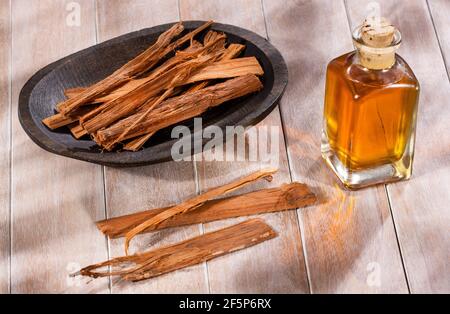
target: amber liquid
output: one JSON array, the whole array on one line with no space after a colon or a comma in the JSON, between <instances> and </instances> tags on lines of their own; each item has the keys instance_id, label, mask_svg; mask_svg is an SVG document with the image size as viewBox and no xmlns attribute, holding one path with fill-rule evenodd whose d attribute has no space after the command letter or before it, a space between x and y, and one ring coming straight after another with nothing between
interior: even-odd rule
<instances>
[{"instance_id":1,"label":"amber liquid","mask_svg":"<svg viewBox=\"0 0 450 314\"><path fill-rule=\"evenodd\" d=\"M389 70L369 70L359 65L357 52L353 52L333 60L328 66L325 102L325 127L330 147L344 166L350 170L358 170L371 168L390 163L394 163L402 158L413 131L416 116L418 92L419 87L416 79L406 63L398 55L395 65Z\"/></svg>"}]
</instances>

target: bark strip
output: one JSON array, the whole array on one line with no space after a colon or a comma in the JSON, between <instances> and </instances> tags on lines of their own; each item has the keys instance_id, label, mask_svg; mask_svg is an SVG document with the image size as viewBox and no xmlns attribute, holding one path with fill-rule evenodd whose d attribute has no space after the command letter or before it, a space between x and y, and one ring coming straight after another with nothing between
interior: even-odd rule
<instances>
[{"instance_id":1,"label":"bark strip","mask_svg":"<svg viewBox=\"0 0 450 314\"><path fill-rule=\"evenodd\" d=\"M125 238L125 251L127 255L130 242L136 235L146 230L150 230L154 229L163 222L173 217L196 209L207 201L228 194L260 179L265 178L271 180L273 175L278 169L266 169L251 174L226 185L212 189L206 192L169 209L147 220L126 233Z\"/></svg>"},{"instance_id":2,"label":"bark strip","mask_svg":"<svg viewBox=\"0 0 450 314\"><path fill-rule=\"evenodd\" d=\"M69 114L79 107L87 104L92 101L98 96L111 91L112 90L125 83L134 77L144 73L155 65L168 53L167 48L171 42L176 36L180 35L184 28L181 23L177 23L168 30L162 34L154 44L135 58L124 65L106 78L88 88L82 93L75 97L69 99L62 103L59 107L60 112L65 115Z\"/></svg>"},{"instance_id":3,"label":"bark strip","mask_svg":"<svg viewBox=\"0 0 450 314\"><path fill-rule=\"evenodd\" d=\"M178 227L238 217L296 209L312 205L316 202L316 197L310 190L307 185L299 183L285 184L277 188L265 189L240 195L206 202L195 210L187 212L164 221L153 229L147 229L142 232L149 232L155 230ZM137 226L165 211L172 207L165 208L160 208L101 221L96 223L99 230L110 238L119 238L125 236L125 234Z\"/></svg>"},{"instance_id":4,"label":"bark strip","mask_svg":"<svg viewBox=\"0 0 450 314\"><path fill-rule=\"evenodd\" d=\"M172 98L164 102L157 108L150 113L145 120L137 124L133 128L124 139L132 139L142 135L156 132L167 127L194 117L201 115L209 109L220 105L228 101L245 96L258 91L263 88L261 81L254 75L248 75L229 80L223 83L208 87L193 93ZM95 137L98 144L105 147L116 140L134 121L140 117L140 113L125 119L121 120L107 128L98 131Z\"/></svg>"},{"instance_id":5,"label":"bark strip","mask_svg":"<svg viewBox=\"0 0 450 314\"><path fill-rule=\"evenodd\" d=\"M75 111L72 115L68 116L66 116L60 113L58 113L45 119L42 121L44 125L48 127L49 129L54 130L59 128L73 123L76 122L83 116L92 110L96 108L94 107L83 107L85 108L80 108Z\"/></svg>"},{"instance_id":6,"label":"bark strip","mask_svg":"<svg viewBox=\"0 0 450 314\"><path fill-rule=\"evenodd\" d=\"M204 54L197 52L188 54L190 58L184 58L186 52L171 59L183 60L169 69L159 70L144 79L132 81L129 84L134 86L125 86L127 93L103 105L99 111L91 114L80 121L83 127L89 133L93 133L102 128L105 127L126 116L149 99L156 96L173 87L178 87L198 81L205 80L201 77L213 76L217 71L217 66L212 69L213 73L207 73L193 80L190 78L198 72L202 72L209 64L214 63L223 51L211 51L211 53ZM255 64L254 60L246 60L245 62L233 65L230 71L222 73L222 78L227 78L235 72L238 77L245 69L245 63L247 63L247 73L260 72ZM211 47L205 47L199 51L208 52Z\"/></svg>"},{"instance_id":7,"label":"bark strip","mask_svg":"<svg viewBox=\"0 0 450 314\"><path fill-rule=\"evenodd\" d=\"M137 151L158 131L167 127L201 115L209 109L220 105L234 99L260 91L263 87L258 77L264 74L263 69L255 57L236 58L244 51L245 45L232 43L227 48L227 35L211 30L206 33L202 43L193 38L212 25L214 21L209 21L193 31L179 37L184 29L182 23L178 23L162 34L158 38L150 47L107 77L87 88L73 88L65 90L66 100L55 107L58 113L43 120L44 125L53 130L66 125L76 139L89 135L102 149L110 151L120 144L125 150ZM187 48L181 46L189 41ZM170 58L164 59L170 53Z\"/></svg>"},{"instance_id":8,"label":"bark strip","mask_svg":"<svg viewBox=\"0 0 450 314\"><path fill-rule=\"evenodd\" d=\"M143 135L138 138L131 141L125 145L124 145L123 149L129 151L133 151L135 152L140 150L145 144L155 133L155 132ZM239 44L231 44L225 51L221 57L220 56L220 61L224 61L233 59L238 57L242 53L246 46ZM190 94L200 90L207 87L211 82L211 80L207 81L203 81L194 85L185 92L185 94ZM205 45L211 40L211 30L205 37ZM262 67L258 64L259 68L261 68L261 72L263 72ZM202 72L206 72L209 67L208 67ZM214 68L214 65L210 66ZM252 74L257 74L256 72Z\"/></svg>"},{"instance_id":9,"label":"bark strip","mask_svg":"<svg viewBox=\"0 0 450 314\"><path fill-rule=\"evenodd\" d=\"M110 276L118 276L127 281L139 281L153 278L174 271L198 264L230 253L250 247L276 237L277 233L268 225L263 221L259 219L252 219L220 230L189 239L179 243L147 252L130 256L121 257L105 262L86 267L79 271L78 275L86 276L96 278ZM101 271L107 267L111 267L111 270Z\"/></svg>"}]
</instances>

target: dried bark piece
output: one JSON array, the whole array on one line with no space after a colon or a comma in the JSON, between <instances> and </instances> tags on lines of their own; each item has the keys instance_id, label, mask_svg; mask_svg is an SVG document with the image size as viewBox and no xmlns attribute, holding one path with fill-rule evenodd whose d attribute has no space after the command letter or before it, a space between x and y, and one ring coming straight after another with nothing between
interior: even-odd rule
<instances>
[{"instance_id":1,"label":"dried bark piece","mask_svg":"<svg viewBox=\"0 0 450 314\"><path fill-rule=\"evenodd\" d=\"M200 81L219 79L223 79L236 77L243 76L248 74L252 74L260 76L264 74L264 71L258 61L255 57L247 57L241 58L228 60L217 62L213 64L206 67L201 71L192 76L190 79L186 81L186 84L194 83Z\"/></svg>"},{"instance_id":2,"label":"dried bark piece","mask_svg":"<svg viewBox=\"0 0 450 314\"><path fill-rule=\"evenodd\" d=\"M109 149L122 140L133 128L137 124L144 120L151 111L158 106L165 100L173 95L176 87L186 84L186 82L189 82L189 78L198 69L194 68L190 69L189 68L180 70L170 84L168 90L164 92L164 94L150 105L140 117L131 125L115 140L104 148ZM198 44L192 43L190 49L186 50L182 55L190 54L192 50L195 54L197 51L210 52L221 52L225 46L225 42L226 36L215 36L213 40L205 41L205 47L198 49L194 46L202 47ZM148 135L137 144L139 145L143 145L147 139L151 137L155 133L151 133ZM205 61L203 65L206 66L208 65L209 61ZM171 59L175 59L179 56L177 56ZM210 61L214 60L212 57ZM223 42L219 41L223 39ZM158 75L159 80L160 75Z\"/></svg>"},{"instance_id":3,"label":"dried bark piece","mask_svg":"<svg viewBox=\"0 0 450 314\"><path fill-rule=\"evenodd\" d=\"M73 113L69 115L63 115L62 113L58 113L52 116L47 118L42 121L46 126L53 130L73 123L78 121L82 117L89 115L95 114L101 111L103 105L97 105L103 103L107 103L130 92L130 88L131 89L135 83L136 85L138 80L131 80L130 84L126 84L122 87L108 94L95 99L89 107L87 106L78 109ZM70 98L76 97L87 88L74 88L72 89L68 89L65 91L65 95ZM81 112L83 114L77 114L77 112Z\"/></svg>"},{"instance_id":4,"label":"dried bark piece","mask_svg":"<svg viewBox=\"0 0 450 314\"><path fill-rule=\"evenodd\" d=\"M186 59L174 57L176 65L169 69L165 69L144 79L138 81L134 81L133 84L139 84L126 94L102 106L100 112L94 116L94 114L89 115L90 120L83 117L80 122L83 127L89 133L93 133L102 128L108 126L121 118L126 116L149 99L170 88L185 85L192 75L215 61L217 57L215 54L205 54L199 53L197 54L181 54L184 56L189 55ZM209 47L204 46L201 51L208 51ZM177 62L182 59L185 62ZM193 60L191 56L196 56Z\"/></svg>"},{"instance_id":5,"label":"dried bark piece","mask_svg":"<svg viewBox=\"0 0 450 314\"><path fill-rule=\"evenodd\" d=\"M121 276L122 279L129 281L137 281L149 279L164 274L194 265L240 250L250 247L276 237L277 233L268 225L263 221L259 219L252 219L220 230L189 239L179 243L144 253L118 258L105 262L83 268L78 274L95 278L110 276ZM113 269L110 271L104 271L98 270L109 266Z\"/></svg>"},{"instance_id":6,"label":"dried bark piece","mask_svg":"<svg viewBox=\"0 0 450 314\"><path fill-rule=\"evenodd\" d=\"M242 52L245 48L245 45L237 44L231 44L224 52L219 61L221 62L233 59L238 57ZM212 80L208 81L204 81L194 85L188 89L185 93L186 94L190 94L200 90L210 85ZM211 70L214 70L215 65L217 64L214 64L209 67L208 67L203 71L203 75L208 75L204 73L207 72ZM258 62L258 64L259 68L255 71L258 73L251 73L251 74L256 74L262 72L264 72ZM210 34L209 40L211 40L212 36ZM263 75L265 73L263 73L259 75ZM250 74L249 72L245 74Z\"/></svg>"},{"instance_id":7,"label":"dried bark piece","mask_svg":"<svg viewBox=\"0 0 450 314\"><path fill-rule=\"evenodd\" d=\"M192 31L168 46L166 49L164 56L182 45L187 42L193 42L193 38L200 33L209 27L215 22L211 20L210 20L198 28Z\"/></svg>"},{"instance_id":8,"label":"dried bark piece","mask_svg":"<svg viewBox=\"0 0 450 314\"><path fill-rule=\"evenodd\" d=\"M203 45L210 45L211 43L214 45L214 49L218 50L219 49L225 49L226 39L226 37L224 33L219 33L215 31L211 30L210 29L205 36Z\"/></svg>"},{"instance_id":9,"label":"dried bark piece","mask_svg":"<svg viewBox=\"0 0 450 314\"><path fill-rule=\"evenodd\" d=\"M75 97L67 100L60 105L59 109L62 114L66 115L72 112L79 107L87 104L92 101L98 96L108 92L127 82L130 79L145 72L155 65L160 59L166 55L166 49L170 43L176 36L180 35L184 28L181 23L177 23L161 35L159 37L155 43L142 53L132 60L127 63L112 74L106 78L95 84L90 87L82 93Z\"/></svg>"},{"instance_id":10,"label":"dried bark piece","mask_svg":"<svg viewBox=\"0 0 450 314\"><path fill-rule=\"evenodd\" d=\"M135 126L146 118L149 113L156 107L158 106L165 100L173 94L175 88L171 88L168 90L160 97L155 101L152 101L150 106L142 113L140 117L136 120L126 129L125 129L123 133L119 135L120 136L107 146L104 148L108 149L111 149L115 144L119 142L128 135L128 134L133 128Z\"/></svg>"},{"instance_id":11,"label":"dried bark piece","mask_svg":"<svg viewBox=\"0 0 450 314\"><path fill-rule=\"evenodd\" d=\"M206 51L210 51L209 47L203 47L203 45L194 39L189 47L182 51L178 51L175 57L172 57L155 70L147 77L139 79L133 79L110 93L102 96L96 99L95 102L104 103L103 105L82 118L83 120L87 120L111 106L115 105L114 100L120 99L140 86L152 80L165 73L177 65L195 57ZM77 94L86 90L86 88L77 88L66 90L65 93L72 97L76 96ZM182 56L181 53L185 53Z\"/></svg>"},{"instance_id":12,"label":"dried bark piece","mask_svg":"<svg viewBox=\"0 0 450 314\"><path fill-rule=\"evenodd\" d=\"M229 60L240 53L245 47L238 44L232 44L225 50L226 38L224 34L209 30L204 38L204 46L193 37L214 23L210 21L197 29L170 43L176 36L177 29L182 31L183 26L179 24L175 25L168 31L162 34L153 45L137 57L129 62L103 81L84 89L70 89L66 91L68 100L58 105L57 109L62 112L58 115L47 118L46 123L50 125L54 122L53 128L68 125L73 135L78 138L88 134L102 147L110 150L123 139L134 139L125 149L138 150L158 129L146 131L140 135L128 135L137 130L151 112L153 118L153 112L165 98L172 97L172 88L201 81L186 91L186 95L205 89L212 80L235 77L251 73L262 76L263 70L255 58L246 58L233 62ZM176 52L174 57L170 58L146 77L141 79L135 79L152 67L166 55L188 41L192 42L189 47L181 51ZM198 65L199 69L177 68L185 62L193 61L202 57L209 57L213 60L223 60L223 64L210 64ZM97 131L117 125L126 127L117 135L105 142ZM182 108L169 108L164 113L172 114L168 120L175 124L183 113ZM79 107L95 103L101 103L95 107L90 106L85 114L78 114ZM184 113L195 114L194 108L189 108ZM103 92L95 91L96 86L99 90L102 84L106 88ZM166 76L167 80L160 79L173 70L172 77ZM197 114L202 113L209 108L205 105ZM150 91L149 95L143 92L145 86ZM146 111L137 110L146 106ZM74 104L84 97L84 101ZM206 73L201 70L207 68ZM156 102L151 98L158 98ZM119 84L117 80L123 80ZM155 91L150 87L156 87ZM78 120L80 125L75 124ZM215 103L208 107L217 105ZM97 97L92 96L96 93Z\"/></svg>"},{"instance_id":13,"label":"dried bark piece","mask_svg":"<svg viewBox=\"0 0 450 314\"><path fill-rule=\"evenodd\" d=\"M130 242L136 235L146 230L151 230L155 228L163 222L177 215L182 214L195 209L204 204L205 202L237 190L253 182L263 178L272 179L272 176L278 169L266 169L251 174L233 182L220 187L214 188L206 192L169 209L155 216L130 230L125 236L125 251L127 255Z\"/></svg>"},{"instance_id":14,"label":"dried bark piece","mask_svg":"<svg viewBox=\"0 0 450 314\"><path fill-rule=\"evenodd\" d=\"M67 89L64 91L64 95L68 98L73 98L77 96L86 90L87 89L82 87L78 87L76 88L71 88Z\"/></svg>"},{"instance_id":15,"label":"dried bark piece","mask_svg":"<svg viewBox=\"0 0 450 314\"><path fill-rule=\"evenodd\" d=\"M207 32L204 38L204 43L205 45L210 42L215 41L215 40L219 35L220 37L220 33L219 33L215 31L211 30Z\"/></svg>"},{"instance_id":16,"label":"dried bark piece","mask_svg":"<svg viewBox=\"0 0 450 314\"><path fill-rule=\"evenodd\" d=\"M133 111L151 98L156 96L166 89L168 89L172 81L179 75L180 71L186 71L182 73L190 73L190 71L195 71L200 67L206 66L205 63L211 61L210 57L201 57L197 59L187 61L177 66L158 78L148 81L126 94L101 107L101 112L91 114L88 118L83 117L80 122L84 129L89 133L93 133L100 129L108 126L133 112Z\"/></svg>"},{"instance_id":17,"label":"dried bark piece","mask_svg":"<svg viewBox=\"0 0 450 314\"><path fill-rule=\"evenodd\" d=\"M174 68L174 67L182 62L194 57L204 51L203 46L197 41L193 40L190 46L183 51L190 54L185 54L183 58L176 56L171 58L156 69L147 77L140 79L132 79L122 86L108 94L97 99L96 101L104 104L80 118L82 122L91 119L97 115L108 110L108 109L118 104L124 105L120 102L123 102L127 95L139 87L148 82L153 80L159 76ZM129 110L133 110L139 106L139 103L135 103L134 107L130 107ZM73 93L81 91L79 89L75 89ZM82 92L85 89L81 89Z\"/></svg>"},{"instance_id":18,"label":"dried bark piece","mask_svg":"<svg viewBox=\"0 0 450 314\"><path fill-rule=\"evenodd\" d=\"M190 46L184 50L177 52L175 57L171 58L153 72L148 77L141 79L133 79L128 82L119 88L111 92L111 93L98 98L93 102L100 103L108 102L126 94L147 81L156 77L167 71L177 64L188 59L188 57L193 58L201 53L212 53L216 51L221 51L223 44L220 44L218 48L212 47L204 47L200 42L193 40ZM222 60L227 60L236 57L245 49L245 45L235 44L231 44L223 53ZM65 90L66 97L71 98L75 97L86 90L86 88L79 87L81 88L73 88ZM222 35L221 40L225 39L226 35ZM192 55L188 56L182 53L188 53ZM212 42L210 40L207 44ZM176 62L173 60L176 59ZM215 37L216 41L217 37Z\"/></svg>"},{"instance_id":19,"label":"dried bark piece","mask_svg":"<svg viewBox=\"0 0 450 314\"><path fill-rule=\"evenodd\" d=\"M76 122L68 126L72 134L76 139L80 139L82 137L89 134L87 132L80 124L79 121ZM145 108L145 106L143 106L136 111L136 113L140 113L144 112ZM82 117L85 117L94 113L95 113L98 108L91 111L86 115ZM156 98L153 98L148 101L150 102ZM180 91L177 91L173 94L175 95Z\"/></svg>"},{"instance_id":20,"label":"dried bark piece","mask_svg":"<svg viewBox=\"0 0 450 314\"><path fill-rule=\"evenodd\" d=\"M145 144L156 132L151 132L153 133L146 134L126 144L123 148L124 150L133 151L135 152L140 150ZM237 44L231 44L225 51L221 57L219 61L224 61L233 59L239 56L245 48L245 45ZM185 94L190 94L200 90L210 85L211 81L204 81L194 85L185 92ZM205 43L208 43L212 38L211 32L212 31L208 32L209 36L205 36ZM259 68L260 66L258 62ZM263 72L262 67L261 70ZM206 69L203 70L206 71Z\"/></svg>"},{"instance_id":21,"label":"dried bark piece","mask_svg":"<svg viewBox=\"0 0 450 314\"><path fill-rule=\"evenodd\" d=\"M95 84L76 97L68 100L58 106L61 113L66 114L79 107L85 105L100 95L111 91L122 85L134 77L138 76L143 74L154 66L163 58L168 54L188 41L192 41L195 36L213 24L213 20L208 22L174 42L170 44L170 42L184 30L182 23L178 23L162 34L154 44L134 59L130 61L105 79Z\"/></svg>"},{"instance_id":22,"label":"dried bark piece","mask_svg":"<svg viewBox=\"0 0 450 314\"><path fill-rule=\"evenodd\" d=\"M246 47L245 45L237 44L230 44L225 53L223 56L223 60L227 60L236 58L237 57L244 51Z\"/></svg>"},{"instance_id":23,"label":"dried bark piece","mask_svg":"<svg viewBox=\"0 0 450 314\"><path fill-rule=\"evenodd\" d=\"M262 84L256 75L251 74L245 76L239 77L201 90L191 94L178 96L170 99L164 102L157 108L143 121L135 126L124 139L132 139L137 137L143 135L158 131L164 128L180 122L200 115L209 109L220 105L230 100L245 96L258 91L263 88ZM125 129L129 127L134 119L136 119L141 115L137 114L136 115L120 121L105 129L101 130L96 133L97 143L104 147L115 140Z\"/></svg>"},{"instance_id":24,"label":"dried bark piece","mask_svg":"<svg viewBox=\"0 0 450 314\"><path fill-rule=\"evenodd\" d=\"M198 91L210 85L210 82L206 81L202 82L195 84L188 89L185 94L190 94Z\"/></svg>"},{"instance_id":25,"label":"dried bark piece","mask_svg":"<svg viewBox=\"0 0 450 314\"><path fill-rule=\"evenodd\" d=\"M97 104L104 103L110 101L127 92L130 92L127 89L129 85L125 84L124 86L113 91L108 94L95 98L92 102L92 104ZM81 87L77 87L79 88L73 88L67 89L63 92L67 98L73 98L84 92L87 88Z\"/></svg>"},{"instance_id":26,"label":"dried bark piece","mask_svg":"<svg viewBox=\"0 0 450 314\"><path fill-rule=\"evenodd\" d=\"M217 63L205 68L202 72L204 76L211 75L211 73L208 74L209 71L213 71L217 68L215 68L219 62L224 62L238 57L245 49L245 45L237 44L231 44L224 52L220 58L218 63ZM189 88L184 94L190 94L200 90L210 85L211 85L212 80L208 80L210 81L206 81L198 83ZM258 61L258 66L254 72L257 73L244 73L247 74L253 74L257 75L257 74L262 72L263 73L258 75L262 75L265 74ZM224 77L218 77L215 79L219 79ZM228 71L232 71L229 68Z\"/></svg>"},{"instance_id":27,"label":"dried bark piece","mask_svg":"<svg viewBox=\"0 0 450 314\"><path fill-rule=\"evenodd\" d=\"M53 130L70 124L79 120L81 114L73 114L73 108L71 114L64 113L64 108L73 101L74 102L83 97L85 97L85 104L92 103L106 103L106 105L92 109L84 110L83 116L84 115L91 111L86 117L90 117L100 112L112 102L117 99L122 97L149 80L153 79L162 73L168 70L175 65L184 59L174 57L170 59L155 71L148 77L144 79L134 80L128 79L120 84L115 85L108 88L109 93L106 96L101 94L105 92L98 92L96 97L92 97L82 96L87 94L97 85L106 84L106 82L110 77L88 88L75 88L66 90L65 94L69 99L56 107L60 113L43 120L44 124ZM198 42L193 40L193 44L188 48L191 53L196 49L199 49L203 46ZM123 67L111 75L118 75L120 71L125 71L125 67L130 66L130 63L134 61L135 59L128 63ZM147 53L150 54L150 50L154 50L158 42L157 42L145 52L136 58L136 59ZM124 85L117 89L114 90L118 85ZM122 84L127 81L129 83Z\"/></svg>"},{"instance_id":28,"label":"dried bark piece","mask_svg":"<svg viewBox=\"0 0 450 314\"><path fill-rule=\"evenodd\" d=\"M123 149L127 151L131 151L136 152L140 150L145 144L155 133L150 133L145 135L144 135L135 139L124 145Z\"/></svg>"},{"instance_id":29,"label":"dried bark piece","mask_svg":"<svg viewBox=\"0 0 450 314\"><path fill-rule=\"evenodd\" d=\"M105 103L100 106L86 108L80 108L82 114L75 115L68 117L60 113L45 119L43 123L53 130L70 124L79 120L81 115L83 128L88 129L84 132L81 132L81 128L76 128L78 134L86 135L88 133L92 133L101 128L109 125L123 116L125 116L141 105L145 98L154 96L164 88L161 83L170 83L170 76L175 77L176 70L180 70L180 66L174 70L173 67L190 58L205 51L214 52L209 46L205 48L199 43L194 40L194 45L185 50L191 54L189 58L185 55L184 59L175 57L169 60L149 76L143 79L139 79L131 80L121 87L108 94L95 99L94 103ZM225 61L207 66L200 72L188 81L179 83L186 84L209 79L221 79L239 76L246 74L250 74L263 75L263 70L255 57L237 59L235 63L226 60L234 57L242 51L245 46L234 44L225 50L221 59ZM153 91L150 87L146 87L148 94L139 94L139 100L137 100L130 95L131 92L144 84L149 84L152 80L157 80L158 85ZM69 97L75 97L81 92L85 92L85 88L66 89L65 94ZM192 92L208 85L207 83L201 83ZM95 120L88 123L87 121L95 118ZM172 68L171 72L166 71Z\"/></svg>"},{"instance_id":30,"label":"dried bark piece","mask_svg":"<svg viewBox=\"0 0 450 314\"><path fill-rule=\"evenodd\" d=\"M208 201L196 209L174 217L161 223L151 230L148 229L143 231L144 233L156 230L178 227L194 224L204 223L231 218L296 209L314 204L317 200L315 195L310 190L308 186L304 184L293 182L295 183L285 184L277 188L265 189L240 195L214 200ZM167 207L142 212L101 221L96 223L99 230L110 238L117 238L122 237L129 231L140 224L171 208Z\"/></svg>"},{"instance_id":31,"label":"dried bark piece","mask_svg":"<svg viewBox=\"0 0 450 314\"><path fill-rule=\"evenodd\" d=\"M91 108L79 108L79 109L75 111L72 115L68 116L66 116L60 113L58 113L45 119L42 121L44 125L46 125L49 129L54 130L59 128L73 123L79 120L80 118L81 117L93 109Z\"/></svg>"},{"instance_id":32,"label":"dried bark piece","mask_svg":"<svg viewBox=\"0 0 450 314\"><path fill-rule=\"evenodd\" d=\"M71 133L76 139L80 139L84 136L88 134L87 133L81 126L78 122L77 122L73 124L68 126Z\"/></svg>"}]
</instances>

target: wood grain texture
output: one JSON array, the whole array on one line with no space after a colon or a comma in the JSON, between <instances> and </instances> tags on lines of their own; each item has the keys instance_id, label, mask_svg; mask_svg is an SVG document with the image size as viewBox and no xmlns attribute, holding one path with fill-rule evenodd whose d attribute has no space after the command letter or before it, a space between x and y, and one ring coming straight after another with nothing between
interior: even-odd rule
<instances>
[{"instance_id":1,"label":"wood grain texture","mask_svg":"<svg viewBox=\"0 0 450 314\"><path fill-rule=\"evenodd\" d=\"M0 4L0 101L0 231L0 293L9 293L10 249L10 149L11 145L10 140L10 113L11 109L10 98L10 85L11 81L10 74L10 52L11 47L10 12L10 1L1 1Z\"/></svg>"},{"instance_id":2,"label":"wood grain texture","mask_svg":"<svg viewBox=\"0 0 450 314\"><path fill-rule=\"evenodd\" d=\"M343 191L320 157L320 142L325 66L333 58L353 49L343 2L330 0L300 1L263 0L269 37L287 60L290 72L290 84L281 106L293 179L310 184L321 199L319 205L298 211L304 242L303 248L295 212L261 215L281 236L259 246L149 281L131 285L113 283L113 292L181 292L309 292L303 250L306 254L312 292L408 292L384 187L354 192ZM66 25L68 0L2 0L0 4L0 230L0 293L9 292L10 238L12 242L11 292L109 292L107 279L96 281L88 286L68 278L68 274L82 266L108 259L105 241L93 222L104 217L103 175L100 167L52 155L41 150L30 141L19 125L16 108L19 92L26 80L42 66L95 43L95 12L97 7L98 40L102 41L130 31L178 20L178 1L138 0L131 2L116 0L80 0L81 24L78 28ZM439 48L439 42L448 67L450 63L449 4L448 0L429 0L430 15L426 0L399 1L381 0L382 9L401 29L405 41L400 53L412 67L422 85L414 172L412 181L387 186L411 292L450 292L449 264L450 245L448 236L449 216L450 139L448 101L450 95L448 75ZM229 182L266 165L248 162L197 162L199 191L195 189L193 163L170 163L135 169L106 169L106 198L109 218L153 207L165 206L182 201L208 188ZM266 36L260 0L231 1L179 0L183 19L216 19L221 22L242 26ZM156 246L176 242L244 220L234 220L181 228L139 237L138 246ZM280 172L272 183L263 183L250 187L248 191L291 181L286 155L280 147ZM362 19L367 1L347 0L350 22L354 26ZM278 107L260 126L281 125ZM123 241L111 242L111 257L123 255ZM12 236L8 234L11 190ZM12 113L9 106L9 82L12 82ZM10 2L12 6L12 35L9 28ZM9 77L10 47L12 51L12 77ZM13 130L10 144L9 126Z\"/></svg>"},{"instance_id":3,"label":"wood grain texture","mask_svg":"<svg viewBox=\"0 0 450 314\"><path fill-rule=\"evenodd\" d=\"M82 265L105 259L107 252L104 237L97 231L93 222L104 216L103 186L100 167L56 156L45 152L33 144L22 129L17 118L17 103L20 90L28 78L41 67L66 55L95 43L93 4L90 0L79 1L81 18L80 26L69 27L66 23L66 17L70 12L66 10L68 1L45 0L41 1L16 0L12 2L13 73L12 91L13 101L12 124L12 234L11 279L12 293L101 292L108 292L108 280L103 280L88 286L70 279L68 275Z\"/></svg>"},{"instance_id":4,"label":"wood grain texture","mask_svg":"<svg viewBox=\"0 0 450 314\"><path fill-rule=\"evenodd\" d=\"M290 74L290 83L280 106L286 132L288 152L293 178L311 185L322 199L321 204L312 208L300 210L299 214L307 256L307 264L313 293L371 293L408 292L388 202L383 186L356 192L350 192L342 189L337 180L321 159L320 144L323 114L323 104L326 66L329 61L353 49L343 1L320 0L314 1L284 1L264 0L264 5L269 37L271 41L282 53L287 61Z\"/></svg>"},{"instance_id":5,"label":"wood grain texture","mask_svg":"<svg viewBox=\"0 0 450 314\"><path fill-rule=\"evenodd\" d=\"M192 163L178 163L172 162L155 166L150 166L131 169L106 169L106 188L108 217L114 217L144 210L149 207L161 207L180 202L195 195L194 173ZM197 293L207 292L207 285L203 267L200 265L190 268L185 271L172 273L149 281L135 284L123 283L113 284L112 293L184 293L188 292ZM200 234L198 226L193 226L167 230L139 236L134 240L131 246L131 252L141 249L155 248L163 245L175 243ZM124 242L122 238L115 240L110 240L111 252L111 258L124 255Z\"/></svg>"},{"instance_id":6,"label":"wood grain texture","mask_svg":"<svg viewBox=\"0 0 450 314\"><path fill-rule=\"evenodd\" d=\"M305 293L309 292L301 241L297 218L294 211L261 215L270 226L280 233L278 238L255 247L207 263L210 291L214 293ZM266 38L266 32L261 3L259 0L239 1L221 1L181 0L180 5L181 19L213 19L219 22L240 26L251 30ZM265 167L263 162L215 162L197 161L200 192L212 187L228 183L239 177ZM290 182L290 178L284 143L278 106L259 126L277 127L280 132L278 151L280 162L273 164L281 169L275 176L275 180L270 184L266 182L259 183L245 189L247 191L270 186L276 186L282 183ZM232 224L243 219L243 218L205 224L204 228L206 232Z\"/></svg>"},{"instance_id":7,"label":"wood grain texture","mask_svg":"<svg viewBox=\"0 0 450 314\"><path fill-rule=\"evenodd\" d=\"M158 225L170 219L196 209L206 202L224 196L240 189L260 179L266 178L271 180L273 175L276 171L276 169L269 169L250 174L250 175L239 179L228 184L210 189L204 193L198 195L172 207L137 226L128 232L125 236L126 237L125 250L128 254L129 241L135 236L148 229L152 230L156 230L157 226Z\"/></svg>"},{"instance_id":8,"label":"wood grain texture","mask_svg":"<svg viewBox=\"0 0 450 314\"><path fill-rule=\"evenodd\" d=\"M447 0L427 0L430 9L436 32L439 40L441 51L443 55L447 69L447 72L450 77L450 17L449 19L450 11L450 2Z\"/></svg>"},{"instance_id":9,"label":"wood grain texture","mask_svg":"<svg viewBox=\"0 0 450 314\"><path fill-rule=\"evenodd\" d=\"M450 132L448 102L450 98L450 85L426 2L421 0L401 1L380 1L382 9L402 32L403 44L400 53L413 69L421 85L413 178L408 182L390 185L388 189L391 200L392 210L411 291L413 293L450 292L450 240L449 236L450 216L450 180ZM364 14L364 7L368 1L349 1L351 24L356 25ZM446 17L448 25L448 13Z\"/></svg>"},{"instance_id":10,"label":"wood grain texture","mask_svg":"<svg viewBox=\"0 0 450 314\"><path fill-rule=\"evenodd\" d=\"M244 216L250 216L259 214L290 210L313 205L316 201L316 197L309 189L306 185L298 183L289 183L276 188L260 190L235 196L220 198L206 202L194 210L188 211L181 215L177 215L155 226L155 230L157 230L215 221ZM133 228L170 209L170 207L154 209L97 222L97 228L110 238L116 238L123 237ZM147 228L143 233L153 231L153 229Z\"/></svg>"},{"instance_id":11,"label":"wood grain texture","mask_svg":"<svg viewBox=\"0 0 450 314\"><path fill-rule=\"evenodd\" d=\"M116 0L96 0L98 13L98 38L100 42L119 36L119 35L162 24L173 22L179 21L178 4L176 0L167 0L163 1L153 0L133 0L132 2Z\"/></svg>"},{"instance_id":12,"label":"wood grain texture","mask_svg":"<svg viewBox=\"0 0 450 314\"><path fill-rule=\"evenodd\" d=\"M178 163L171 162L163 164L132 169L121 169L105 168L106 194L108 217L114 217L139 211L151 207L160 207L178 203L195 195L195 186L193 165L189 162ZM132 31L179 20L177 0L162 1L150 0L134 1L132 6L127 2L119 0L98 1L98 37L100 42ZM207 292L207 283L203 265L198 265L185 270L165 275L152 280L133 284L127 283L113 283L112 293L200 293ZM174 230L167 230L152 234L139 236L134 242L131 249L133 251L138 247L159 246L184 240L200 234L199 226L190 226ZM123 256L123 240L112 240L110 244L111 248L111 257Z\"/></svg>"},{"instance_id":13,"label":"wood grain texture","mask_svg":"<svg viewBox=\"0 0 450 314\"><path fill-rule=\"evenodd\" d=\"M228 254L241 250L259 243L273 238L277 236L276 232L262 220L258 219L251 219L239 224L234 225L230 227L194 237L178 243L167 246L160 247L153 250L137 253L133 255L128 255L120 257L94 265L92 265L80 270L79 274L96 278L110 276L120 276L123 280L132 281L138 281L145 280L188 267ZM101 270L110 265L110 270Z\"/></svg>"}]
</instances>

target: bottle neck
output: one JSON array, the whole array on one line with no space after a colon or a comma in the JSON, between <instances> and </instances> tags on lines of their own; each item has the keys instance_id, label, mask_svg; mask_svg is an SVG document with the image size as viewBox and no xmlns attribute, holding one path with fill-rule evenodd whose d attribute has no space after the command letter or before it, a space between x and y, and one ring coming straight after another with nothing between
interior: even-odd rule
<instances>
[{"instance_id":1,"label":"bottle neck","mask_svg":"<svg viewBox=\"0 0 450 314\"><path fill-rule=\"evenodd\" d=\"M370 47L357 47L357 52L359 57L359 61L362 66L369 69L376 70L383 70L391 68L395 64L396 56L395 51L375 51Z\"/></svg>"}]
</instances>

